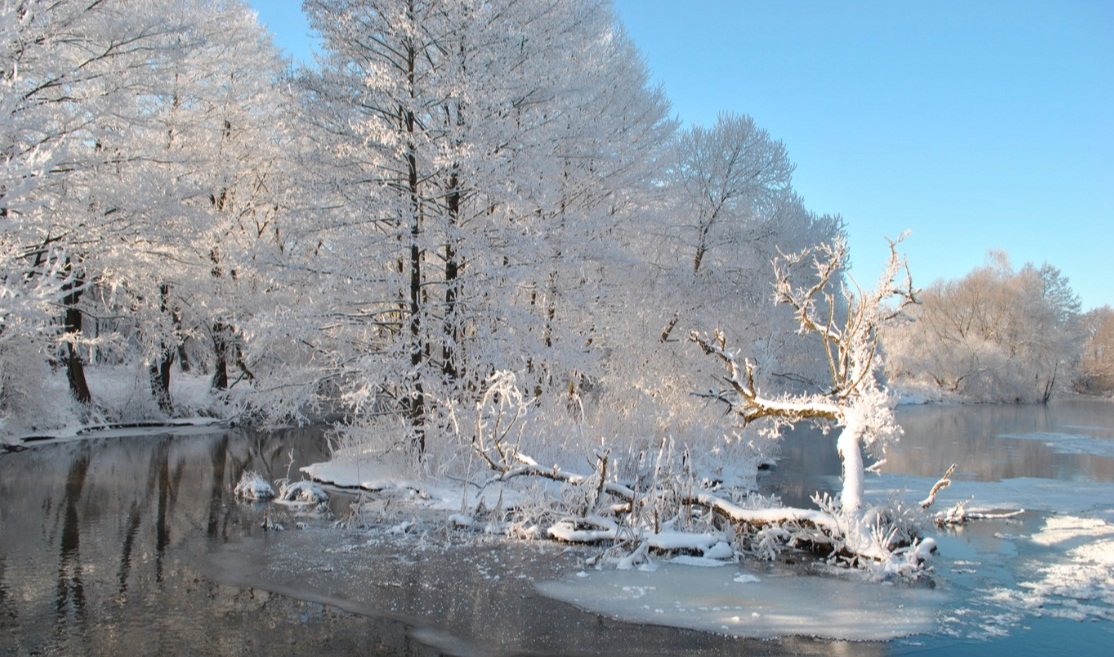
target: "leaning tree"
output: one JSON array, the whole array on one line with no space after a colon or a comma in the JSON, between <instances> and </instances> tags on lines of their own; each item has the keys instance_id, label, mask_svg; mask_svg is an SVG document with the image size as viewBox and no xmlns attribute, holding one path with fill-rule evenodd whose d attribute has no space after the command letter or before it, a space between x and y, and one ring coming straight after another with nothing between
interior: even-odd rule
<instances>
[{"instance_id":1,"label":"leaning tree","mask_svg":"<svg viewBox=\"0 0 1114 657\"><path fill-rule=\"evenodd\" d=\"M776 303L792 307L801 335L816 338L831 377L823 389L804 393L767 394L755 384L756 365L728 349L726 335L718 329L711 337L693 332L689 338L724 365L723 387L703 394L727 404L728 409L744 426L763 422L767 430L777 433L786 427L807 421L819 425L826 434L837 429L836 446L842 465L842 489L837 503L833 501L825 511L839 531L849 553L873 555L878 547L889 548L871 532L877 519L863 510L864 448L881 457L887 444L902 432L894 419L892 398L880 384L879 328L917 300L906 263L892 241L888 263L876 287L867 292L843 280L849 252L842 238L834 242L778 258L774 263ZM794 284L793 272L811 264L815 278L810 285Z\"/></svg>"}]
</instances>

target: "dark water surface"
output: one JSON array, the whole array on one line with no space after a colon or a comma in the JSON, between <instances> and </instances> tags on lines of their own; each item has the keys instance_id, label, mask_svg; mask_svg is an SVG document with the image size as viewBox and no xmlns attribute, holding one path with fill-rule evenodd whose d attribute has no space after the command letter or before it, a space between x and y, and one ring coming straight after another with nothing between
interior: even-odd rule
<instances>
[{"instance_id":1,"label":"dark water surface","mask_svg":"<svg viewBox=\"0 0 1114 657\"><path fill-rule=\"evenodd\" d=\"M544 543L464 543L445 529L425 534L403 531L404 511L384 509L380 531L335 528L330 519L272 505L249 505L233 499L231 491L244 469L258 470L270 479L296 473L299 466L328 458L320 432L292 430L260 435L236 431L199 435L99 438L42 446L0 457L0 655L873 655L973 655L1104 654L1114 638L1110 620L1075 620L1018 614L985 601L985 591L1018 586L1027 574L1016 563L1040 563L1046 553L1023 538L1039 530L1055 508L1010 521L989 521L940 535L939 587L957 600L935 635L882 643L849 643L796 638L763 642L612 620L539 596L533 582L567 575L582 567L583 553ZM961 478L976 486L1026 477L1060 486L1085 485L1089 514L1111 520L1114 484L1114 405L1068 402L1045 407L907 408L898 415L908 435L888 461L887 471L914 478L938 476L951 462L960 462ZM789 438L783 462L770 480L789 501L830 485L840 466L825 438L802 434ZM352 499L334 495L331 511L343 518ZM268 532L260 527L265 515L289 529ZM398 525L397 535L381 531Z\"/></svg>"},{"instance_id":2,"label":"dark water surface","mask_svg":"<svg viewBox=\"0 0 1114 657\"><path fill-rule=\"evenodd\" d=\"M444 545L450 535L387 535L335 528L330 520L270 505L247 504L233 498L231 491L244 469L257 470L269 479L297 473L298 466L328 458L320 432L291 430L265 434L233 432L205 435L98 438L48 445L0 456L0 655L489 655L827 654L836 643L793 638L777 642L747 641L691 631L634 625L606 619L536 595L532 582L577 568L578 555L548 544ZM352 498L333 496L333 511L342 519ZM266 532L261 526L265 513L289 529ZM856 653L881 654L882 645L856 644Z\"/></svg>"}]
</instances>

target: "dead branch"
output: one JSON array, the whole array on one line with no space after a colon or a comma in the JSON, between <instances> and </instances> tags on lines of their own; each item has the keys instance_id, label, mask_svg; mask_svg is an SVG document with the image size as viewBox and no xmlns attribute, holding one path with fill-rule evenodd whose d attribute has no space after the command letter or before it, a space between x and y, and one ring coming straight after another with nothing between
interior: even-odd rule
<instances>
[{"instance_id":1,"label":"dead branch","mask_svg":"<svg viewBox=\"0 0 1114 657\"><path fill-rule=\"evenodd\" d=\"M740 417L744 426L762 418L777 418L792 422L817 419L821 420L838 421L843 416L839 406L811 398L795 398L787 396L779 399L769 399L760 395L754 382L754 364L744 360L745 380L740 379L739 366L735 355L726 349L726 339L722 331L716 330L711 340L694 331L689 336L690 340L700 346L705 354L714 356L722 362L727 372L723 379L735 394L736 398L729 398L722 394L714 396L730 405L731 411Z\"/></svg>"},{"instance_id":2,"label":"dead branch","mask_svg":"<svg viewBox=\"0 0 1114 657\"><path fill-rule=\"evenodd\" d=\"M952 464L938 481L932 487L928 496L919 503L922 509L928 509L934 502L939 491L951 485L951 476L954 472L957 466L956 464Z\"/></svg>"}]
</instances>

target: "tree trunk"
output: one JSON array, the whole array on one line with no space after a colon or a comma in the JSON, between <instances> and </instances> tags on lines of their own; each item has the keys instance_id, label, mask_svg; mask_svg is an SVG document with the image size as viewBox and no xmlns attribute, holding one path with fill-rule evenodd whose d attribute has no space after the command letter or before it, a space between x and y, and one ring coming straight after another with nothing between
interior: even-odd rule
<instances>
[{"instance_id":1,"label":"tree trunk","mask_svg":"<svg viewBox=\"0 0 1114 657\"><path fill-rule=\"evenodd\" d=\"M149 371L149 376L152 392L161 410L168 415L174 412L170 394L171 368L174 360L175 352L171 350L166 350L161 357L151 364Z\"/></svg>"},{"instance_id":2,"label":"tree trunk","mask_svg":"<svg viewBox=\"0 0 1114 657\"><path fill-rule=\"evenodd\" d=\"M845 426L837 439L837 449L842 463L842 484L840 500L842 512L846 519L857 519L861 513L864 472L860 431L856 426Z\"/></svg>"},{"instance_id":3,"label":"tree trunk","mask_svg":"<svg viewBox=\"0 0 1114 657\"><path fill-rule=\"evenodd\" d=\"M83 314L77 306L84 291L84 278L77 274L72 281L64 284L63 289L66 293L63 297L64 315L63 321L64 331L67 337L64 359L69 387L72 394L77 401L86 406L91 405L92 401L91 393L86 380L83 363L73 341L82 333ZM71 264L67 261L66 267L70 268Z\"/></svg>"},{"instance_id":4,"label":"tree trunk","mask_svg":"<svg viewBox=\"0 0 1114 657\"><path fill-rule=\"evenodd\" d=\"M460 265L452 231L459 224L460 204L459 180L454 172L449 179L450 190L447 199L447 206L450 234L446 237L445 252L445 302L444 341L442 349L443 373L450 385L463 376L459 361L461 329L457 315L457 306L460 295Z\"/></svg>"},{"instance_id":5,"label":"tree trunk","mask_svg":"<svg viewBox=\"0 0 1114 657\"><path fill-rule=\"evenodd\" d=\"M417 147L415 137L417 126L413 107L403 108L404 128L408 136L406 157L411 210L410 225L409 271L410 353L411 368L408 413L413 435L413 444L419 455L425 453L425 397L421 371L426 348L422 334L422 285L421 248L419 242L422 225L422 210L417 163ZM411 43L407 52L407 72L411 101L416 101L416 72L417 54L415 46ZM410 20L414 22L414 7L412 2L409 8Z\"/></svg>"},{"instance_id":6,"label":"tree trunk","mask_svg":"<svg viewBox=\"0 0 1114 657\"><path fill-rule=\"evenodd\" d=\"M160 352L150 366L149 371L149 378L152 392L161 410L168 415L174 412L170 394L170 387L171 369L177 350L177 345L169 345L161 344ZM160 311L166 313L168 309L169 285L163 284L159 287L160 297Z\"/></svg>"},{"instance_id":7,"label":"tree trunk","mask_svg":"<svg viewBox=\"0 0 1114 657\"><path fill-rule=\"evenodd\" d=\"M224 391L228 388L228 365L229 337L227 328L222 322L216 322L212 327L215 364L211 384L212 389Z\"/></svg>"}]
</instances>

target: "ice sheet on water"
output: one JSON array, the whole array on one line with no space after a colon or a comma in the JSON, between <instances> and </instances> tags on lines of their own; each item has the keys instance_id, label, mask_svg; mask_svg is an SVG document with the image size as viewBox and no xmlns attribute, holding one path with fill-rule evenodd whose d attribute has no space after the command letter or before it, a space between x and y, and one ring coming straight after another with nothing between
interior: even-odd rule
<instances>
[{"instance_id":1,"label":"ice sheet on water","mask_svg":"<svg viewBox=\"0 0 1114 657\"><path fill-rule=\"evenodd\" d=\"M1020 433L1004 434L1000 437L1012 439L1038 441L1048 447L1054 452L1062 454L1102 456L1100 457L1114 458L1114 439L1095 436L1059 433L1035 432L1033 433Z\"/></svg>"},{"instance_id":2,"label":"ice sheet on water","mask_svg":"<svg viewBox=\"0 0 1114 657\"><path fill-rule=\"evenodd\" d=\"M536 587L542 594L594 612L626 621L687 628L745 637L809 636L845 640L885 640L933 631L946 596L926 588L882 585L838 578L791 574L764 574L760 577L737 568L695 568L665 563L654 572L608 570L588 572L588 576L540 583Z\"/></svg>"},{"instance_id":3,"label":"ice sheet on water","mask_svg":"<svg viewBox=\"0 0 1114 657\"><path fill-rule=\"evenodd\" d=\"M1028 573L1017 589L996 588L988 595L1008 607L1038 615L1048 615L1076 620L1101 619L1114 621L1114 525L1101 519L1061 516L1048 518L1042 529L1028 540L1051 549L1026 563L1019 571Z\"/></svg>"},{"instance_id":4,"label":"ice sheet on water","mask_svg":"<svg viewBox=\"0 0 1114 657\"><path fill-rule=\"evenodd\" d=\"M933 509L943 510L961 501L969 501L968 510L1022 510L1078 514L1114 508L1114 484L1081 480L1070 481L1027 477L1006 479L999 481L970 481L956 477L950 486L939 494ZM922 498L935 482L934 478L883 473L879 476L867 477L864 482L865 496L869 503L882 504L896 498L911 504Z\"/></svg>"}]
</instances>

